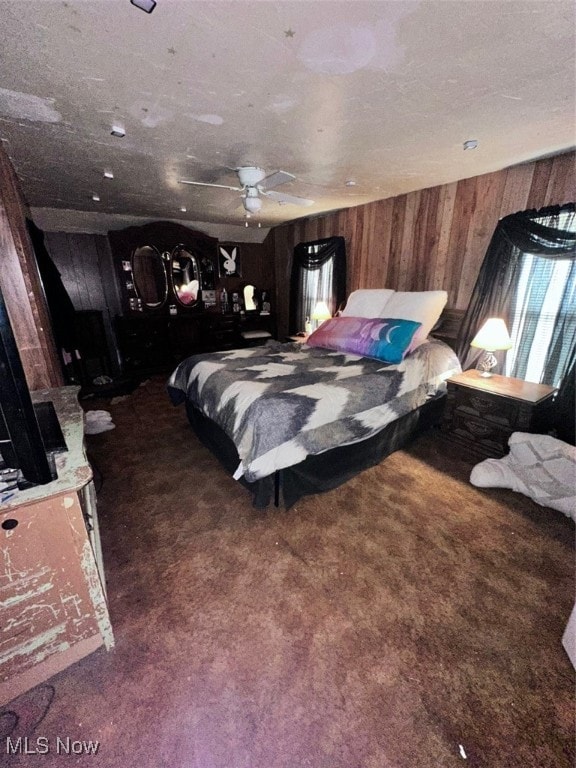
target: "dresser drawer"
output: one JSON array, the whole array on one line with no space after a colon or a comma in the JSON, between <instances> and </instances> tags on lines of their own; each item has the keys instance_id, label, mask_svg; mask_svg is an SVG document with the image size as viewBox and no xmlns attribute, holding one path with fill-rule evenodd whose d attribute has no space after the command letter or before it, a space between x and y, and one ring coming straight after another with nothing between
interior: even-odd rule
<instances>
[{"instance_id":1,"label":"dresser drawer","mask_svg":"<svg viewBox=\"0 0 576 768\"><path fill-rule=\"evenodd\" d=\"M509 427L517 422L520 404L515 400L494 396L468 388L457 388L455 392L454 408L456 413L469 417L475 417L483 421L485 420L504 427Z\"/></svg>"},{"instance_id":2,"label":"dresser drawer","mask_svg":"<svg viewBox=\"0 0 576 768\"><path fill-rule=\"evenodd\" d=\"M500 457L507 453L508 447L508 440L511 433L510 429L500 426L493 421L474 417L459 410L454 413L449 429L451 438L466 445L472 452L485 457Z\"/></svg>"}]
</instances>

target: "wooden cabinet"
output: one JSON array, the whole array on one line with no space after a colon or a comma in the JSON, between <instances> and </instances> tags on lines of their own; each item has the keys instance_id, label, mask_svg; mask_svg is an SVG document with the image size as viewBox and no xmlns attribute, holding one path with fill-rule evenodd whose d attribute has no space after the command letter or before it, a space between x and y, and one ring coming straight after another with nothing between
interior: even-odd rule
<instances>
[{"instance_id":1,"label":"wooden cabinet","mask_svg":"<svg viewBox=\"0 0 576 768\"><path fill-rule=\"evenodd\" d=\"M448 437L463 446L469 452L482 457L500 457L508 452L508 439L513 432L547 432L552 422L551 411L555 389L547 385L537 384L499 375L483 378L477 370L468 370L447 380L447 398L443 424L443 430Z\"/></svg>"},{"instance_id":2,"label":"wooden cabinet","mask_svg":"<svg viewBox=\"0 0 576 768\"><path fill-rule=\"evenodd\" d=\"M116 318L116 330L125 372L147 374L171 370L177 363L190 355L222 350L240 348L248 345L241 333L248 331L266 331L274 338L276 334L274 315L244 314L221 314L214 311L188 315L183 314L170 317L155 315L120 316Z\"/></svg>"},{"instance_id":3,"label":"wooden cabinet","mask_svg":"<svg viewBox=\"0 0 576 768\"><path fill-rule=\"evenodd\" d=\"M103 567L99 542L96 505L91 470L83 452L83 413L77 401L78 387L66 387L56 390L47 390L35 396L53 401L69 450L55 458L59 477L50 483L20 491L0 503L0 536L2 555L0 562L0 705L9 701L102 646L111 648L114 642L105 595Z\"/></svg>"},{"instance_id":4,"label":"wooden cabinet","mask_svg":"<svg viewBox=\"0 0 576 768\"><path fill-rule=\"evenodd\" d=\"M273 296L274 274L266 247L261 244L242 244L242 276L218 276L217 240L173 222L157 222L108 233L121 292L123 313L115 319L116 338L125 373L144 375L170 370L181 360L193 354L248 346L248 340L241 334L252 331L250 343L257 343L253 332L264 331L276 338L275 316L249 312L222 313L221 292L224 287L230 297L237 291L241 296L244 283L249 283ZM135 271L135 256L142 256L142 250L146 256ZM175 281L175 267L187 276ZM189 303L185 298L189 287L191 299Z\"/></svg>"},{"instance_id":5,"label":"wooden cabinet","mask_svg":"<svg viewBox=\"0 0 576 768\"><path fill-rule=\"evenodd\" d=\"M170 368L173 363L173 356L171 350L168 322L167 317L160 315L141 315L118 316L115 320L115 330L117 338L118 347L122 361L123 371L127 373L141 373L145 375Z\"/></svg>"}]
</instances>

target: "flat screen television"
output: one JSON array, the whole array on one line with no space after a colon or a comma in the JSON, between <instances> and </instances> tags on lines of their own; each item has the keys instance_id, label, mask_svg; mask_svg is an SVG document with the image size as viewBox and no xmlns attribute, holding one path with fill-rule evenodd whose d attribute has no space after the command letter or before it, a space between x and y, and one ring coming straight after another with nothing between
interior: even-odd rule
<instances>
[{"instance_id":1,"label":"flat screen television","mask_svg":"<svg viewBox=\"0 0 576 768\"><path fill-rule=\"evenodd\" d=\"M54 457L55 452L67 449L52 403L33 404L27 383L2 292L0 291L0 470L13 469L18 470L17 484L20 489L35 485L46 484L57 478Z\"/></svg>"}]
</instances>

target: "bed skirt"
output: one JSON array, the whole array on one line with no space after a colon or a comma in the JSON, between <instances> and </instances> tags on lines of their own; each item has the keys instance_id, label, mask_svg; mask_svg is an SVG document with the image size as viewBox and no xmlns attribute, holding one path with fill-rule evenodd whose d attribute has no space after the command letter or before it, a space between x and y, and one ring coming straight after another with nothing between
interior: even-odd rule
<instances>
[{"instance_id":1,"label":"bed skirt","mask_svg":"<svg viewBox=\"0 0 576 768\"><path fill-rule=\"evenodd\" d=\"M336 488L363 470L376 465L387 456L405 446L416 436L427 429L439 425L441 421L445 395L441 394L425 403L419 408L393 421L376 434L360 442L335 448L320 454L309 456L303 461L293 466L278 471L274 474L254 482L247 482L243 477L239 481L252 493L254 507L265 508L273 501L278 506L281 500L287 509L305 495L321 493ZM187 416L197 436L211 451L230 474L235 472L240 461L234 444L219 426L186 400Z\"/></svg>"}]
</instances>

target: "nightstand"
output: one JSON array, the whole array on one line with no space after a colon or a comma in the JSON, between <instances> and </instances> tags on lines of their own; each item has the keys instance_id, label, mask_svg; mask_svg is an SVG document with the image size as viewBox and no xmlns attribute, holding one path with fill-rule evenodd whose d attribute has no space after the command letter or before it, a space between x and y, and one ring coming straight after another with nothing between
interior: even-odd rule
<instances>
[{"instance_id":1,"label":"nightstand","mask_svg":"<svg viewBox=\"0 0 576 768\"><path fill-rule=\"evenodd\" d=\"M449 439L459 444L469 452L484 457L500 457L508 452L508 439L513 432L546 433L551 423L550 413L556 389L550 386L498 375L485 378L476 370L468 370L447 380L447 396L443 422L443 431Z\"/></svg>"}]
</instances>

